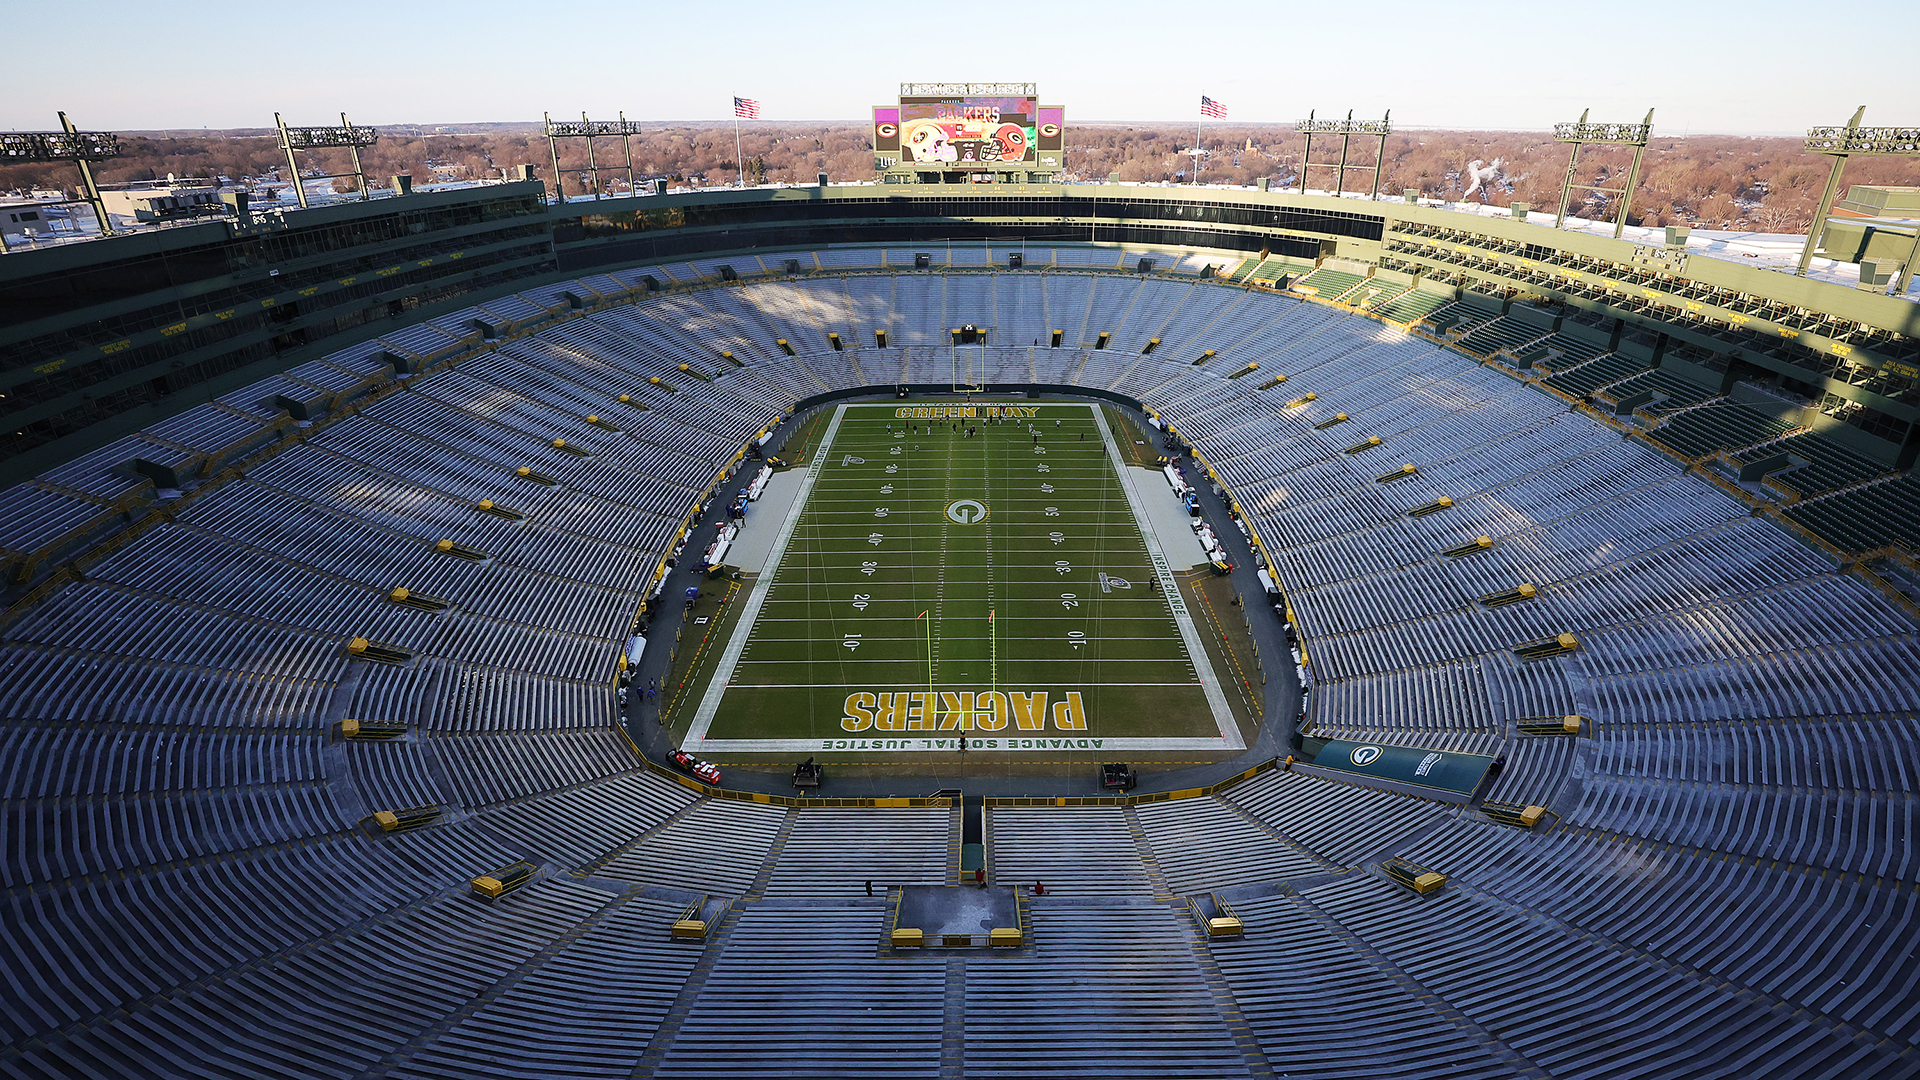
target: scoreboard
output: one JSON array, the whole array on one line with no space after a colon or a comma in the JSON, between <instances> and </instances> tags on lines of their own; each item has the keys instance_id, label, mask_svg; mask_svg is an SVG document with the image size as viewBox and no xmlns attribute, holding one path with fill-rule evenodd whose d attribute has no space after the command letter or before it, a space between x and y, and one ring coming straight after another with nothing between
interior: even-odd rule
<instances>
[{"instance_id":1,"label":"scoreboard","mask_svg":"<svg viewBox=\"0 0 1920 1080\"><path fill-rule=\"evenodd\" d=\"M877 168L888 182L1052 182L1064 164L1064 108L1039 104L1034 84L1010 83L902 84L896 104L873 108L873 134Z\"/></svg>"}]
</instances>

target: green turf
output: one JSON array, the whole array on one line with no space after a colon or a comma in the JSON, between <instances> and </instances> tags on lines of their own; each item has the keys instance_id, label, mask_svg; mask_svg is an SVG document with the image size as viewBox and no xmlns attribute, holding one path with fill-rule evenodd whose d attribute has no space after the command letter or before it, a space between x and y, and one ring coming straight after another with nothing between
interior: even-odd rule
<instances>
[{"instance_id":1,"label":"green turf","mask_svg":"<svg viewBox=\"0 0 1920 1080\"><path fill-rule=\"evenodd\" d=\"M712 739L863 738L968 730L975 736L1212 737L1219 732L1090 405L1036 402L1036 419L999 423L978 420L974 439L953 431L953 422L920 420L909 435L894 406L848 406L829 444L814 456L820 469L705 736ZM1038 715L1044 728L1020 726L1021 709L1011 699L1001 713L988 691L1047 696L1039 710L1025 697L1028 718ZM886 728L879 695L927 694L909 700L903 729ZM949 506L974 499L988 508L987 517L961 524L948 517ZM880 718L857 731L847 727L849 695ZM1057 707L1078 693L1085 730L1061 726L1077 718ZM1004 728L975 723L978 711L1005 718ZM1145 498L1170 498L1164 484L1142 489ZM1038 453L1027 427L1031 422L1041 430ZM937 720L922 715L936 702Z\"/></svg>"}]
</instances>

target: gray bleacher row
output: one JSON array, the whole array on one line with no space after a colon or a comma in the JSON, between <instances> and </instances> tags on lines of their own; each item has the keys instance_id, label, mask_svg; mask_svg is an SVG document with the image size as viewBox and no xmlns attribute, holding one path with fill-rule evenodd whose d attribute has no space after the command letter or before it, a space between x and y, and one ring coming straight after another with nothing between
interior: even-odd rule
<instances>
[{"instance_id":1,"label":"gray bleacher row","mask_svg":"<svg viewBox=\"0 0 1920 1080\"><path fill-rule=\"evenodd\" d=\"M1581 659L1588 673L1598 675L1715 658L1901 635L1912 627L1909 618L1882 594L1857 580L1827 571L1801 581L1768 582L1752 592L1735 586L1726 590L1738 600L1714 600L1707 578L1667 587L1668 597L1633 595L1663 585L1655 569L1641 564L1594 582L1575 581L1540 586L1536 599L1489 610L1475 603L1441 614L1407 618L1348 634L1315 634L1316 666L1328 679L1407 665L1423 665L1467 658L1504 645L1548 637L1567 629L1592 630L1592 646ZM1394 590L1391 582L1375 586L1381 618L1392 618ZM1296 610L1311 628L1311 609L1296 601ZM1617 582L1630 576L1637 584L1623 588Z\"/></svg>"},{"instance_id":2,"label":"gray bleacher row","mask_svg":"<svg viewBox=\"0 0 1920 1080\"><path fill-rule=\"evenodd\" d=\"M608 879L707 891L730 896L744 896L761 872L761 862L793 810L767 805L704 800L694 804L659 829L627 847L595 870L597 875Z\"/></svg>"},{"instance_id":3,"label":"gray bleacher row","mask_svg":"<svg viewBox=\"0 0 1920 1080\"><path fill-rule=\"evenodd\" d=\"M1565 929L1549 920L1471 890L1449 890L1416 907L1407 903L1403 891L1377 878L1362 876L1306 890L1300 896L1337 922L1375 953L1533 1066L1555 1077L1767 1075L1771 1076L1908 1075L1913 1063L1898 1061L1897 1050L1797 1015L1717 982Z\"/></svg>"},{"instance_id":4,"label":"gray bleacher row","mask_svg":"<svg viewBox=\"0 0 1920 1080\"><path fill-rule=\"evenodd\" d=\"M65 1037L16 1057L13 1066L154 1074L156 1062L197 1060L188 1045L214 1051L193 1068L215 1074L351 1075L377 1062L381 1034L341 1037L333 1016L305 1005L311 987L398 1004L383 1024L397 1047L445 1012L423 1003L473 993L437 990L432 949L376 926L327 948L408 956L378 987L351 970L252 969L259 958L294 949L437 892L464 892L464 878L521 857L574 866L622 846L691 800L683 790L634 773L631 753L613 732L603 673L648 571L687 505L750 432L778 409L715 392L705 406L676 403L635 415L673 436L665 446L586 426L549 363L512 370L489 358L422 379L194 503L178 524L153 529L7 630L4 693L11 715L46 717L41 740L59 740L69 759L40 785L123 768L127 740L149 743L170 724L235 730L217 751L182 754L205 771L149 794L75 800L44 789L7 803L6 887L45 883L29 917L16 890L7 948L20 972L67 972L3 1003L13 1035L64 1029ZM403 721L423 732L398 745L346 745L321 777L312 769L323 702L352 673L350 715ZM371 844L350 827L359 813L417 802L448 804L443 824ZM341 647L356 632L423 652L409 669L350 670ZM454 604L443 616L405 610L384 598L398 584ZM308 763L299 771L263 769L255 742L276 737ZM443 536L487 552L485 566L446 558L430 549ZM263 1044L247 1037L259 1008L288 1011ZM492 498L532 519L513 523L472 511L477 498ZM562 481L555 490L515 481L510 470L523 462ZM274 911L236 919L243 896L281 896ZM566 435L596 454L584 465L550 445ZM157 955L137 961L115 943L165 942ZM462 961L461 984L490 985L484 967ZM72 1026L129 1003L135 1010L119 1021ZM448 922L449 946L475 927L467 917ZM211 976L205 989L184 997L167 988ZM170 1020L182 1008L212 1020ZM573 638L572 654L546 648ZM224 912L210 923L188 913Z\"/></svg>"},{"instance_id":5,"label":"gray bleacher row","mask_svg":"<svg viewBox=\"0 0 1920 1080\"><path fill-rule=\"evenodd\" d=\"M348 714L357 718L400 721L415 730L472 734L487 733L562 731L610 727L614 711L603 684L557 679L424 658L410 668L369 668L362 673L348 706Z\"/></svg>"},{"instance_id":6,"label":"gray bleacher row","mask_svg":"<svg viewBox=\"0 0 1920 1080\"><path fill-rule=\"evenodd\" d=\"M302 726L330 692L335 672L325 669L310 675L268 675L245 671L185 666L160 660L141 660L111 651L29 647L9 643L0 647L0 714L19 721L92 721L164 726L247 728L292 728ZM93 773L106 768L99 756L113 753L108 746L81 753L69 768ZM344 656L333 667L344 667Z\"/></svg>"},{"instance_id":7,"label":"gray bleacher row","mask_svg":"<svg viewBox=\"0 0 1920 1080\"><path fill-rule=\"evenodd\" d=\"M1509 1080L1515 1072L1438 1010L1432 999L1401 983L1302 912L1290 896L1270 896L1236 903L1235 910L1249 930L1243 938L1212 943L1213 956L1232 990L1240 1012L1277 1074L1333 1078L1416 1075L1481 1080Z\"/></svg>"},{"instance_id":8,"label":"gray bleacher row","mask_svg":"<svg viewBox=\"0 0 1920 1080\"><path fill-rule=\"evenodd\" d=\"M1326 634L1360 631L1394 622L1473 607L1477 598L1539 578L1545 586L1538 604L1552 603L1577 588L1579 602L1606 606L1616 615L1645 609L1671 609L1829 572L1832 565L1786 534L1754 518L1740 517L1718 524L1680 544L1648 549L1595 569L1577 569L1548 585L1536 560L1519 544L1507 542L1471 558L1414 563L1294 593L1296 610L1313 612L1312 625Z\"/></svg>"},{"instance_id":9,"label":"gray bleacher row","mask_svg":"<svg viewBox=\"0 0 1920 1080\"><path fill-rule=\"evenodd\" d=\"M1735 784L1779 788L1891 793L1920 791L1920 718L1908 715L1879 718L1869 723L1857 718L1788 722L1741 721L1602 730L1595 735L1598 769L1606 774L1706 784Z\"/></svg>"},{"instance_id":10,"label":"gray bleacher row","mask_svg":"<svg viewBox=\"0 0 1920 1080\"><path fill-rule=\"evenodd\" d=\"M958 832L955 811L938 807L895 810L879 818L870 810L821 807L796 816L771 872L771 879L765 891L767 896L812 895L864 896L867 881L879 889L884 886L948 884L957 874ZM881 820L887 823L883 831L873 827Z\"/></svg>"},{"instance_id":11,"label":"gray bleacher row","mask_svg":"<svg viewBox=\"0 0 1920 1080\"><path fill-rule=\"evenodd\" d=\"M536 673L441 633L407 669L349 667L328 612L400 628L426 616L367 604L395 583L452 593L475 640L514 632L609 637L684 504L772 413L822 389L953 377L944 330L965 320L995 331L989 349L957 352L963 373L1121 389L1164 411L1218 466L1269 541L1309 636L1387 627L1413 614L1379 575L1401 573L1430 621L1519 573L1565 610L1595 620L1660 608L1629 634L1588 633L1574 659L1521 665L1498 642L1421 668L1378 657L1313 696L1328 726L1506 749L1501 797L1553 800L1579 744L1563 739L1495 743L1515 716L1582 711L1606 741L1580 798L1555 812L1697 853L1566 831L1535 838L1421 800L1287 774L1264 776L1211 799L1124 811L993 810L989 861L999 882L1043 879L1062 901L1033 920L1101 974L1090 941L1126 939L1173 966L1137 986L1191 992L1197 975L1151 898L1155 872L1179 892L1315 874L1399 851L1439 864L1461 880L1471 919L1348 875L1321 906L1404 968L1444 956L1427 987L1503 1041L1565 1073L1660 1071L1676 1052L1619 986L1683 1005L1705 1001L1689 973L1593 953L1587 940L1493 913L1503 851L1564 851L1555 869L1633 885L1646 928L1693 927L1686 949L1741 949L1741 984L1907 1042L1846 1060L1892 1073L1913 1038L1912 997L1891 960L1907 954L1910 892L1775 867L1758 903L1728 889L1687 894L1695 919L1658 920L1655 857L1701 888L1766 859L1911 878L1890 786L1911 746L1915 647L1910 621L1668 463L1431 346L1327 308L1194 283L1052 273L1031 278L861 275L669 295L594 313L420 380L194 503L6 631L0 697L10 716L39 718L30 754L59 768L16 772L0 947L17 977L0 991L4 1071L243 1075L453 1074L513 1049L499 1035L520 1025L527 1062L562 1072L625 1069L678 983L670 954L623 982L602 976L620 927L656 926L671 904L548 878L489 908L462 897L465 877L522 856L615 882L857 902L863 880L945 882L956 841L950 812L798 811L707 801L632 768L610 725L604 671ZM674 1037L658 1074L778 1071L874 1040L790 1024L859 989L937 999L953 980L855 960L839 982L789 991L774 984L802 956L816 960L819 910L752 908ZM1629 762L1691 759L1668 741L1708 720L1848 716L1821 745L1823 767L1753 791L1685 775L1658 799ZM1032 1012L1059 997L1060 970L1039 959L1025 973L966 974L969 1063L1017 1074L1079 1032L1116 1044L1140 1010L1088 1006L1071 1026ZM407 719L409 741L315 758L326 698L345 685L348 714ZM1779 1075L1835 1060L1826 1019L1791 1028L1755 1023L1740 1047L1774 1037ZM430 796L450 807L444 824L375 841L351 829L357 814ZM274 420L241 394L175 435L243 443ZM177 726L219 750L168 749L109 803L130 744ZM1500 1004L1538 991L1559 1021L1619 1013L1606 1047L1561 1021L1551 1030ZM1177 1044L1223 1075L1239 1064L1206 1001L1190 999L1205 1037ZM910 1053L871 1057L874 1071L923 1072L940 1015L918 1011ZM1358 967L1326 963L1331 992L1365 996L1385 978L1370 954ZM1348 1026L1328 1012L1306 1033L1253 1024L1262 1042L1330 1045ZM189 552L250 567L261 596L194 573ZM346 1024L314 987L391 1005L363 1027ZM1374 474L1407 459L1424 473L1363 504ZM1597 885L1514 910L1554 915L1575 894L1603 907L1619 893ZM294 582L329 600L293 613L261 602ZM862 943L879 939L879 906L837 909ZM1436 555L1482 530L1499 543L1453 568ZM443 536L488 552L479 569L427 552ZM314 387L345 386L365 354L298 377ZM1490 925L1503 941L1533 934L1521 957L1475 953ZM1397 511L1441 492L1456 509L1411 523ZM441 350L448 334L415 327L390 344ZM529 514L518 524L471 512L480 497ZM1369 433L1389 444L1343 463L1338 450ZM549 490L510 476L519 462L563 481ZM100 457L75 490L114 491ZM1774 917L1801 937L1731 932ZM660 269L673 281L712 280L711 265ZM1166 1065L1149 1057L1098 1065L1152 1074ZM1760 762L1749 739L1713 753ZM554 452L554 437L589 448L591 460ZM829 352L828 329L858 350ZM1071 348L1044 348L1056 325Z\"/></svg>"},{"instance_id":12,"label":"gray bleacher row","mask_svg":"<svg viewBox=\"0 0 1920 1080\"><path fill-rule=\"evenodd\" d=\"M1248 1077L1247 1060L1232 1037L1190 946L1191 927L1177 910L1143 901L1079 904L1044 896L1034 900L1030 911L1034 940L1045 943L1032 956L968 962L964 971L965 1075L987 1077L1063 1076L1095 1078Z\"/></svg>"},{"instance_id":13,"label":"gray bleacher row","mask_svg":"<svg viewBox=\"0 0 1920 1080\"><path fill-rule=\"evenodd\" d=\"M1889 702L1911 702L1916 692L1912 678L1920 652L1909 636L1881 642L1850 643L1809 650L1719 661L1687 667L1635 672L1585 681L1581 711L1617 724L1695 723L1737 719L1850 716L1881 713ZM1912 705L1895 705L1898 712L1912 712ZM1877 731L1880 719L1868 729Z\"/></svg>"},{"instance_id":14,"label":"gray bleacher row","mask_svg":"<svg viewBox=\"0 0 1920 1080\"><path fill-rule=\"evenodd\" d=\"M1135 842L1120 808L1048 809L997 807L988 810L987 831L991 873L998 884L1044 883L1048 895L1077 896L1123 895L1132 896L1152 895L1152 889L1139 845Z\"/></svg>"},{"instance_id":15,"label":"gray bleacher row","mask_svg":"<svg viewBox=\"0 0 1920 1080\"><path fill-rule=\"evenodd\" d=\"M1566 807L1565 819L1568 824L1710 850L1911 882L1920 868L1920 853L1916 853L1915 800L1904 793L1857 793L1782 791L1723 784L1705 785L1631 778L1595 777L1586 779L1579 804Z\"/></svg>"},{"instance_id":16,"label":"gray bleacher row","mask_svg":"<svg viewBox=\"0 0 1920 1080\"><path fill-rule=\"evenodd\" d=\"M462 1078L500 1069L506 1061L514 1074L627 1077L672 1006L699 957L698 946L665 937L658 928L677 917L684 904L673 898L629 894L609 904L578 932L498 994L458 1016L457 1022L415 1038L407 1056L386 1075L410 1078Z\"/></svg>"},{"instance_id":17,"label":"gray bleacher row","mask_svg":"<svg viewBox=\"0 0 1920 1080\"><path fill-rule=\"evenodd\" d=\"M1474 868L1456 881L1465 888L1526 909L1629 954L1645 955L1685 976L1721 979L1748 992L1796 1005L1824 1024L1839 1022L1889 1038L1908 1061L1905 1071L1889 1068L1885 1075L1911 1075L1914 1037L1920 1030L1919 972L1896 957L1911 956L1920 945L1920 907L1911 888L1885 888L1854 876L1784 862L1693 852L1663 842L1577 830L1536 835L1468 819L1406 851L1419 862ZM1867 1069L1849 1075L1884 1075Z\"/></svg>"},{"instance_id":18,"label":"gray bleacher row","mask_svg":"<svg viewBox=\"0 0 1920 1080\"><path fill-rule=\"evenodd\" d=\"M935 1076L940 1070L947 965L878 959L874 952L887 927L884 899L830 906L755 905L737 916L709 973L684 1005L687 1011L651 1072L654 1077L784 1076L815 1077Z\"/></svg>"},{"instance_id":19,"label":"gray bleacher row","mask_svg":"<svg viewBox=\"0 0 1920 1080\"><path fill-rule=\"evenodd\" d=\"M1134 813L1171 890L1180 896L1316 873L1327 867L1297 844L1284 841L1271 823L1263 822L1232 803L1216 798L1193 798L1139 806Z\"/></svg>"},{"instance_id":20,"label":"gray bleacher row","mask_svg":"<svg viewBox=\"0 0 1920 1080\"><path fill-rule=\"evenodd\" d=\"M1277 770L1229 788L1221 798L1270 826L1274 830L1331 866L1352 867L1395 842L1433 826L1455 811L1449 805L1354 784L1324 780Z\"/></svg>"},{"instance_id":21,"label":"gray bleacher row","mask_svg":"<svg viewBox=\"0 0 1920 1080\"><path fill-rule=\"evenodd\" d=\"M318 741L283 733L249 732L215 733L158 726L131 728L67 725L18 718L0 730L0 800L112 795L259 786L317 780L321 775Z\"/></svg>"}]
</instances>

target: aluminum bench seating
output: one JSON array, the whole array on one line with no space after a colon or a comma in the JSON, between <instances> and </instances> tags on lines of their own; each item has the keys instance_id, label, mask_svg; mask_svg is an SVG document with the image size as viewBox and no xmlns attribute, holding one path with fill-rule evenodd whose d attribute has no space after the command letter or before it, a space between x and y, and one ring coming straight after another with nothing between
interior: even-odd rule
<instances>
[{"instance_id":1,"label":"aluminum bench seating","mask_svg":"<svg viewBox=\"0 0 1920 1080\"><path fill-rule=\"evenodd\" d=\"M1120 808L1039 809L1015 807L990 807L987 811L989 873L997 884L1022 885L1043 882L1049 895L1080 896L1111 894L1138 896L1151 894L1143 858Z\"/></svg>"},{"instance_id":2,"label":"aluminum bench seating","mask_svg":"<svg viewBox=\"0 0 1920 1080\"><path fill-rule=\"evenodd\" d=\"M1235 909L1249 929L1243 938L1210 943L1210 949L1234 995L1236 1005L1276 1072L1334 1078L1403 1077L1414 1060L1420 1075L1501 1080L1513 1075L1512 1069L1406 985L1402 985L1315 921L1289 896L1274 896L1236 902Z\"/></svg>"},{"instance_id":3,"label":"aluminum bench seating","mask_svg":"<svg viewBox=\"0 0 1920 1080\"><path fill-rule=\"evenodd\" d=\"M1183 799L1136 807L1135 814L1172 891L1182 896L1240 885L1269 882L1281 878L1315 873L1326 868L1300 849L1287 845L1227 803L1209 797Z\"/></svg>"},{"instance_id":4,"label":"aluminum bench seating","mask_svg":"<svg viewBox=\"0 0 1920 1080\"><path fill-rule=\"evenodd\" d=\"M1476 1024L1552 1075L1586 1076L1657 1075L1720 1075L1763 1059L1773 1075L1829 1075L1855 1067L1871 1071L1891 1064L1890 1050L1858 1044L1845 1034L1819 1028L1710 982L1667 971L1647 959L1532 923L1495 900L1464 890L1450 890L1414 911L1379 879L1362 878L1307 891L1306 897ZM1677 1042L1670 1038L1671 1024L1683 1024L1698 1036ZM1562 1022L1570 1012L1586 1019L1575 1026ZM1478 947L1485 941L1501 941L1498 951Z\"/></svg>"},{"instance_id":5,"label":"aluminum bench seating","mask_svg":"<svg viewBox=\"0 0 1920 1080\"><path fill-rule=\"evenodd\" d=\"M878 958L875 952L887 929L885 902L863 900L856 906L792 908L758 904L740 912L709 972L651 1072L659 1079L765 1075L789 1077L924 1076L939 1072L947 965Z\"/></svg>"},{"instance_id":6,"label":"aluminum bench seating","mask_svg":"<svg viewBox=\"0 0 1920 1080\"><path fill-rule=\"evenodd\" d=\"M700 955L659 932L683 906L676 900L631 895L615 900L593 914L582 932L494 998L413 1047L388 1075L407 1078L462 1077L503 1068L519 1075L627 1077L631 1074L661 1021L665 1019Z\"/></svg>"},{"instance_id":7,"label":"aluminum bench seating","mask_svg":"<svg viewBox=\"0 0 1920 1080\"><path fill-rule=\"evenodd\" d=\"M764 892L768 897L865 897L864 884L870 880L878 890L883 885L948 884L954 872L948 850L954 815L948 808L875 808L816 808L800 815L781 847Z\"/></svg>"},{"instance_id":8,"label":"aluminum bench seating","mask_svg":"<svg viewBox=\"0 0 1920 1080\"><path fill-rule=\"evenodd\" d=\"M1049 903L1050 897L1037 897L1029 905L1035 941L1046 941L1047 955L971 960L966 968L964 1055L968 1075L1012 1078L1036 1075L1149 1080L1176 1075L1207 1079L1250 1076L1246 1059L1229 1035L1216 1002L1189 947L1190 925L1184 915L1164 906ZM1061 982L1100 989L1098 993L1058 994Z\"/></svg>"},{"instance_id":9,"label":"aluminum bench seating","mask_svg":"<svg viewBox=\"0 0 1920 1080\"><path fill-rule=\"evenodd\" d=\"M1737 450L1771 442L1793 432L1797 425L1737 404L1726 403L1709 405L1679 412L1668 421L1647 433L1650 439L1685 458L1699 459L1717 450Z\"/></svg>"},{"instance_id":10,"label":"aluminum bench seating","mask_svg":"<svg viewBox=\"0 0 1920 1080\"><path fill-rule=\"evenodd\" d=\"M1276 1074L1393 1075L1512 1076L1515 1053L1559 1076L1901 1075L1920 1031L1912 829L1920 644L1908 610L1659 452L1427 341L1323 305L1128 270L1146 250L1031 249L1027 273L784 275L783 255L647 267L664 285L699 284L555 321L313 432L135 539L5 627L0 647L0 790L7 842L0 857L0 1071L9 1075L454 1076L485 1070L555 1075L929 1074L951 1043L978 1074L1242 1075L1255 1042ZM863 885L948 884L959 838L951 809L782 808L708 799L641 769L614 725L605 666L643 582L691 501L774 414L825 388L949 380L958 321L991 327L990 343L958 353L967 377L1116 388L1161 410L1215 466L1268 545L1313 655L1309 733L1507 756L1488 797L1552 809L1532 832L1454 806L1295 773L1267 773L1210 797L1123 808L992 807L987 865L995 884L1047 888L1027 909L1040 952L929 963L876 957L888 910ZM110 517L151 484L115 471L147 444L211 466L287 422L273 391L338 401L385 372L379 349L440 356L465 347L457 320L397 331L220 400L6 493L5 549L22 561ZM1914 537L1914 484L1800 434L1764 444L1815 462L1775 477L1801 500L1785 512L1853 551ZM1248 937L1208 944L1159 897L1323 875L1332 883L1236 902ZM1665 374L1555 336L1548 383L1577 397L1625 380L1668 389ZM665 937L681 889L746 899L707 942L711 963ZM641 285L626 271L482 304L487 315L538 321L576 294L622 298ZM1732 446L1704 389L1681 387L1660 429ZM369 628L417 651L406 669L348 662L341 640ZM538 879L490 904L468 894L469 877L522 859L542 867ZM1375 876L1388 855L1446 871L1447 888L1421 899ZM329 742L339 710L408 726L398 743ZM435 823L375 838L358 824L374 809L439 805ZM911 266L912 249L821 251L802 267ZM1520 636L1577 631L1577 653L1531 664L1506 651ZM1589 721L1575 738L1518 736L1517 719L1574 713ZM447 617L401 609L385 598L395 584L462 601ZM1003 249L932 246L940 265L1005 266ZM430 544L449 535L489 553L485 566L445 559ZM1538 597L1490 612L1477 599L1524 580ZM552 489L512 477L506 458L558 476ZM1416 291L1380 304L1387 316L1440 302ZM1253 1038L1237 1045L1221 1011L1229 995ZM1411 520L1404 509L1443 493L1451 511ZM1223 378L1250 360L1288 382ZM484 497L528 515L517 523L474 511ZM1484 532L1494 546L1457 560L1441 554ZM754 281L706 290L728 260ZM1058 987L1078 979L1111 992L1063 1001ZM1375 477L1408 460L1420 477L1380 486ZM593 449L590 460L553 452L554 437ZM1385 451L1340 453L1371 433Z\"/></svg>"},{"instance_id":11,"label":"aluminum bench seating","mask_svg":"<svg viewBox=\"0 0 1920 1080\"><path fill-rule=\"evenodd\" d=\"M1788 436L1773 443L1731 455L1742 464L1751 464L1784 452L1807 463L1779 473L1769 474L1768 479L1773 486L1787 488L1804 497L1835 490L1892 472L1889 465L1853 451L1824 436L1809 431Z\"/></svg>"},{"instance_id":12,"label":"aluminum bench seating","mask_svg":"<svg viewBox=\"0 0 1920 1080\"><path fill-rule=\"evenodd\" d=\"M1383 790L1277 770L1228 789L1220 796L1334 866L1350 866L1395 839L1432 825L1455 812L1452 806Z\"/></svg>"},{"instance_id":13,"label":"aluminum bench seating","mask_svg":"<svg viewBox=\"0 0 1920 1080\"><path fill-rule=\"evenodd\" d=\"M778 833L791 811L785 808L715 799L700 801L631 844L595 870L599 877L735 896L745 895L757 877Z\"/></svg>"}]
</instances>

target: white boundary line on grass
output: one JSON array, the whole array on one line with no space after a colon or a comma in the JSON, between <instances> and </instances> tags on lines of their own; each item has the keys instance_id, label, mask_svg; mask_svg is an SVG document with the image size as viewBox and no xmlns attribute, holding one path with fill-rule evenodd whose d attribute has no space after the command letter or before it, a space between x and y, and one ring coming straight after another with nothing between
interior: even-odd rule
<instances>
[{"instance_id":1,"label":"white boundary line on grass","mask_svg":"<svg viewBox=\"0 0 1920 1080\"><path fill-rule=\"evenodd\" d=\"M1160 581L1162 594L1167 600L1216 723L1220 740L1213 748L1242 751L1245 746L1209 656L1193 623L1169 563L1159 542L1153 523L1135 487L1133 470L1127 467L1101 407L1090 406L1129 505L1138 525L1156 574ZM1125 749L1147 749L1151 747L1120 746ZM1169 739L1161 741L1171 744L1184 741ZM1206 744L1211 740L1190 740Z\"/></svg>"},{"instance_id":2,"label":"white boundary line on grass","mask_svg":"<svg viewBox=\"0 0 1920 1080\"><path fill-rule=\"evenodd\" d=\"M848 407L845 403L838 405L770 550L764 568L737 619L734 631L720 659L686 737L685 743L710 743L705 737L738 665L757 618L782 564L786 551L814 484L829 461L832 442Z\"/></svg>"}]
</instances>

